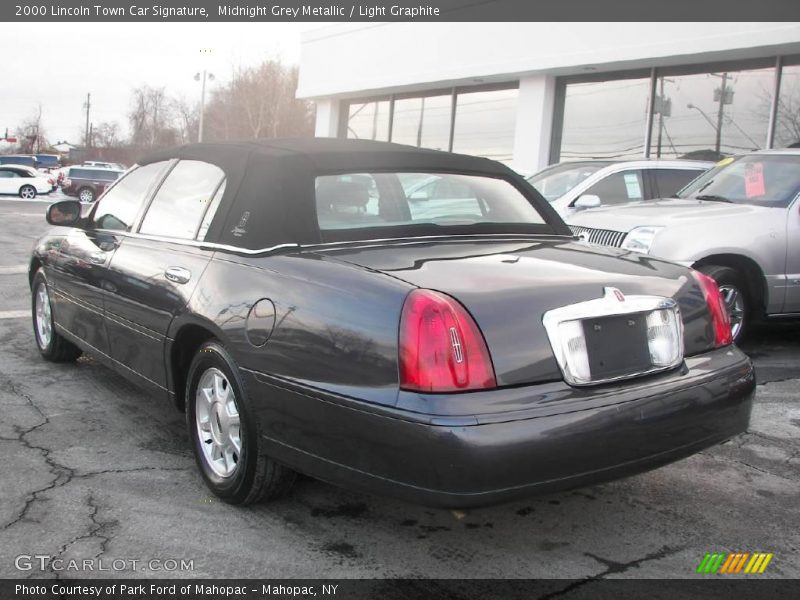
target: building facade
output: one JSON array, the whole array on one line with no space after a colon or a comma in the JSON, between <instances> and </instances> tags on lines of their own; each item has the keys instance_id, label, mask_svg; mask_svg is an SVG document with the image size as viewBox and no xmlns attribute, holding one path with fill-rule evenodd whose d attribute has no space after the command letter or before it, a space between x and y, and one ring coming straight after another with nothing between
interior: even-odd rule
<instances>
[{"instance_id":1,"label":"building facade","mask_svg":"<svg viewBox=\"0 0 800 600\"><path fill-rule=\"evenodd\" d=\"M307 32L303 37L298 96L316 101L316 136L376 139L490 157L508 163L523 172L533 172L553 162L594 158L688 157L709 159L758 148L781 147L800 141L800 23L354 23L334 25Z\"/></svg>"}]
</instances>

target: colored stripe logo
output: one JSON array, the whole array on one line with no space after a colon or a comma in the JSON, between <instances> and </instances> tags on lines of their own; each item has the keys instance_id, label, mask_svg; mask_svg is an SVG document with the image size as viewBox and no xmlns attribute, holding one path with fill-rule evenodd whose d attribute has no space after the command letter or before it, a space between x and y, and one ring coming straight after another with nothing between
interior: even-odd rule
<instances>
[{"instance_id":1,"label":"colored stripe logo","mask_svg":"<svg viewBox=\"0 0 800 600\"><path fill-rule=\"evenodd\" d=\"M773 553L759 553L737 552L735 553L706 553L696 571L699 574L763 574L774 555Z\"/></svg>"}]
</instances>

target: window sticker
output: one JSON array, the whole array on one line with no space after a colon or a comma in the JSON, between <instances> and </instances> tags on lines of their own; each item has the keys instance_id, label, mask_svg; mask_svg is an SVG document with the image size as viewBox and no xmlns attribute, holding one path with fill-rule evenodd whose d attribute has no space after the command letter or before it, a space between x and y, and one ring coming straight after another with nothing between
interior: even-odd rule
<instances>
[{"instance_id":1,"label":"window sticker","mask_svg":"<svg viewBox=\"0 0 800 600\"><path fill-rule=\"evenodd\" d=\"M624 173L624 179L627 195L629 199L643 199L638 177L635 173Z\"/></svg>"},{"instance_id":2,"label":"window sticker","mask_svg":"<svg viewBox=\"0 0 800 600\"><path fill-rule=\"evenodd\" d=\"M745 165L745 172L744 176L745 184L745 194L748 199L765 195L766 192L765 187L763 167L763 163L758 162L756 163L749 163Z\"/></svg>"}]
</instances>

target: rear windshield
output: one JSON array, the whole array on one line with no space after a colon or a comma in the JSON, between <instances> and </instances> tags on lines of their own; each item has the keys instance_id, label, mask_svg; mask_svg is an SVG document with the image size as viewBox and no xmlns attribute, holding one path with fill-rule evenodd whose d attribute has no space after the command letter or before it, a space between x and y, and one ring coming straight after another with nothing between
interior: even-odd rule
<instances>
[{"instance_id":1,"label":"rear windshield","mask_svg":"<svg viewBox=\"0 0 800 600\"><path fill-rule=\"evenodd\" d=\"M70 171L69 177L75 179L85 179L107 181L115 181L121 174L121 172L109 170L74 168L73 168Z\"/></svg>"},{"instance_id":2,"label":"rear windshield","mask_svg":"<svg viewBox=\"0 0 800 600\"><path fill-rule=\"evenodd\" d=\"M316 201L318 224L325 240L356 239L475 233L540 233L553 231L531 201L509 181L483 176L456 174L414 172L416 173L355 173L316 177Z\"/></svg>"}]
</instances>

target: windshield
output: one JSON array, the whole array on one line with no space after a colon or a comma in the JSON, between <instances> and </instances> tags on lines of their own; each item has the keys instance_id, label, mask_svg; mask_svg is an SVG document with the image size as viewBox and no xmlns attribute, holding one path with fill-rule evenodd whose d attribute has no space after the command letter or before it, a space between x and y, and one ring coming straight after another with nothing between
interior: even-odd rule
<instances>
[{"instance_id":1,"label":"windshield","mask_svg":"<svg viewBox=\"0 0 800 600\"><path fill-rule=\"evenodd\" d=\"M800 155L764 154L753 154L724 160L711 170L692 182L677 194L679 198L748 204L786 208L800 191Z\"/></svg>"},{"instance_id":2,"label":"windshield","mask_svg":"<svg viewBox=\"0 0 800 600\"><path fill-rule=\"evenodd\" d=\"M483 233L552 233L556 231L544 219L532 201L509 181L483 176L440 173L358 173L318 176L315 183L318 226L326 240L335 241L342 239L366 239Z\"/></svg>"},{"instance_id":3,"label":"windshield","mask_svg":"<svg viewBox=\"0 0 800 600\"><path fill-rule=\"evenodd\" d=\"M612 163L602 161L592 161L594 162L564 163L550 167L532 176L528 180L545 198L548 202L552 202L565 194L596 172Z\"/></svg>"}]
</instances>

